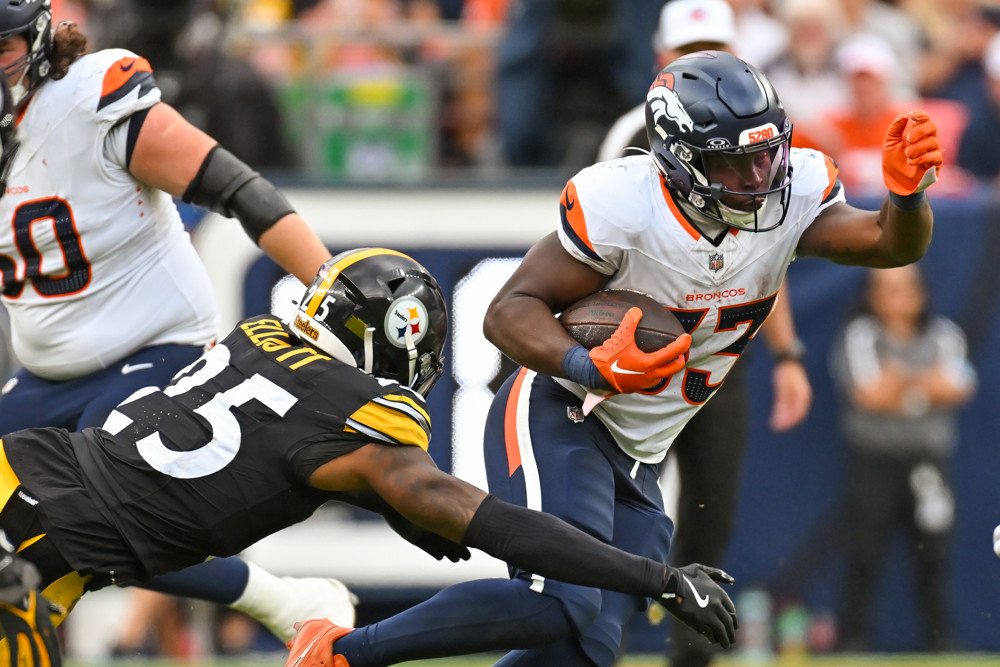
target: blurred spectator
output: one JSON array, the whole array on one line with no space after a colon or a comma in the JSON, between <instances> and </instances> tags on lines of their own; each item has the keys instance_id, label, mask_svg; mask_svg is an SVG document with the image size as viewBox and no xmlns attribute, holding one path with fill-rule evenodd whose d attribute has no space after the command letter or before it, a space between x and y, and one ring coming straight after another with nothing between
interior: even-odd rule
<instances>
[{"instance_id":1,"label":"blurred spectator","mask_svg":"<svg viewBox=\"0 0 1000 667\"><path fill-rule=\"evenodd\" d=\"M866 33L879 36L890 46L895 58L895 72L890 83L895 87L895 94L899 97L911 97L915 94L918 65L924 39L921 29L916 20L890 2L879 0L838 0L842 8L848 31L854 33Z\"/></svg>"},{"instance_id":2,"label":"blurred spectator","mask_svg":"<svg viewBox=\"0 0 1000 667\"><path fill-rule=\"evenodd\" d=\"M800 127L813 145L832 157L840 167L840 178L851 192L863 194L884 189L882 174L882 142L887 128L898 114L905 112L911 107L910 100L900 98L894 91L890 82L896 71L896 59L889 45L881 38L872 34L861 34L848 37L836 51L835 63L847 86L848 98L845 105L809 122L800 122Z\"/></svg>"},{"instance_id":3,"label":"blurred spectator","mask_svg":"<svg viewBox=\"0 0 1000 667\"><path fill-rule=\"evenodd\" d=\"M987 100L970 109L970 120L961 138L958 153L958 163L976 177L988 181L994 185L1000 186L1000 151L994 149L984 150L986 146L996 146L1000 135L1000 32L992 37L983 58L984 75L982 84L987 94Z\"/></svg>"},{"instance_id":4,"label":"blurred spectator","mask_svg":"<svg viewBox=\"0 0 1000 667\"><path fill-rule=\"evenodd\" d=\"M673 0L663 5L653 43L657 68L661 69L680 56L700 50L719 50L733 52L732 43L736 36L734 14L726 0ZM646 136L645 103L644 98L640 103L616 120L602 142L597 153L597 162L625 156L629 147L637 147L648 150L649 144Z\"/></svg>"},{"instance_id":5,"label":"blurred spectator","mask_svg":"<svg viewBox=\"0 0 1000 667\"><path fill-rule=\"evenodd\" d=\"M879 580L878 572L897 529L904 528L913 562L917 607L922 617L924 648L937 651L952 648L952 630L949 626L949 538L953 527L955 511L949 466L958 442L957 409L971 399L975 388L975 374L967 359L965 336L954 322L932 313L924 280L917 264L894 269L870 271L861 313L849 321L831 357L831 369L845 396L842 423L850 458L848 490L850 557L843 593L841 648L849 653L870 650L870 612Z\"/></svg>"},{"instance_id":6,"label":"blurred spectator","mask_svg":"<svg viewBox=\"0 0 1000 667\"><path fill-rule=\"evenodd\" d=\"M663 0L632 0L624 3L611 0L514 0L508 9L507 32L497 52L496 99L500 145L504 161L513 167L542 166L574 170L590 164L604 133L619 115L643 100L655 70L651 40Z\"/></svg>"},{"instance_id":7,"label":"blurred spectator","mask_svg":"<svg viewBox=\"0 0 1000 667\"><path fill-rule=\"evenodd\" d=\"M896 116L915 106L928 111L938 128L938 135L945 158L945 166L939 173L941 194L963 188L967 182L963 171L955 167L959 139L967 120L965 107L955 101L925 98L916 103L912 97L899 95L891 83L897 71L895 55L886 41L876 35L867 33L852 36L844 40L835 53L835 63L847 83L848 103L806 123L800 121L800 142L820 149L836 161L840 169L841 181L855 194L882 194L885 190L882 173L882 144L886 129Z\"/></svg>"},{"instance_id":8,"label":"blurred spectator","mask_svg":"<svg viewBox=\"0 0 1000 667\"><path fill-rule=\"evenodd\" d=\"M789 40L788 30L784 23L772 13L769 0L727 0L735 11L736 25L736 36L733 43L734 51L743 59L766 71L788 48Z\"/></svg>"},{"instance_id":9,"label":"blurred spectator","mask_svg":"<svg viewBox=\"0 0 1000 667\"><path fill-rule=\"evenodd\" d=\"M798 129L799 120L808 121L845 104L847 100L846 82L834 62L835 48L842 37L844 20L838 4L827 0L787 0L782 16L788 27L790 38L787 50L766 72L773 85L782 92L782 102L789 117Z\"/></svg>"},{"instance_id":10,"label":"blurred spectator","mask_svg":"<svg viewBox=\"0 0 1000 667\"><path fill-rule=\"evenodd\" d=\"M986 99L982 86L983 75L982 60L988 42L1000 27L1000 8L991 0L954 0L943 2L935 1L931 3L935 11L922 11L917 16L927 16L925 29L929 38L929 45L921 59L917 84L919 90L923 95L960 101L971 108Z\"/></svg>"}]
</instances>

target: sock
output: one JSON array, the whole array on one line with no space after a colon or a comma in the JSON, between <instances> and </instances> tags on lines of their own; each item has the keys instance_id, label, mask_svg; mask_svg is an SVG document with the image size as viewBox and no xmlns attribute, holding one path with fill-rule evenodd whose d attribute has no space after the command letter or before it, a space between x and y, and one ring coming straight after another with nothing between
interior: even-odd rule
<instances>
[{"instance_id":1,"label":"sock","mask_svg":"<svg viewBox=\"0 0 1000 667\"><path fill-rule=\"evenodd\" d=\"M248 586L249 576L248 564L236 556L225 558L212 558L204 562L181 570L156 577L145 583L140 587L167 594L203 600L219 604L229 605L239 598Z\"/></svg>"},{"instance_id":2,"label":"sock","mask_svg":"<svg viewBox=\"0 0 1000 667\"><path fill-rule=\"evenodd\" d=\"M352 667L392 664L399 662L516 648L530 648L572 637L574 631L558 599L530 591L528 582L520 580L486 579L458 584L445 589L427 601L380 622L359 629L335 642L334 652L345 656Z\"/></svg>"}]
</instances>

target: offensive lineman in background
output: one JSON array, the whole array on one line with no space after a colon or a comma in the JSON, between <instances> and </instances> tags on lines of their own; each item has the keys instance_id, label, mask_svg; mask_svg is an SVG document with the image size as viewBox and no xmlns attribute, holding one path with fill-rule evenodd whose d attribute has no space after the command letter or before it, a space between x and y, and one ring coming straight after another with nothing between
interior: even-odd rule
<instances>
[{"instance_id":1,"label":"offensive lineman in background","mask_svg":"<svg viewBox=\"0 0 1000 667\"><path fill-rule=\"evenodd\" d=\"M698 562L721 567L736 518L740 475L748 438L749 392L745 364L736 364L706 406L692 417L671 446L661 484L668 503L676 497L676 527L671 546L671 558L676 562ZM775 360L772 374L773 400L770 427L777 432L790 430L807 416L812 400L812 389L803 364L804 347L797 337L785 283L761 331ZM661 69L682 55L701 50L731 51L737 34L733 10L726 0L672 0L663 6L653 46ZM640 104L617 120L601 145L597 161L617 159L649 149L646 133L645 104ZM673 622L670 629L667 650L671 667L704 667L711 663L715 650L683 624ZM654 622L662 612L655 605L648 610Z\"/></svg>"},{"instance_id":2,"label":"offensive lineman in background","mask_svg":"<svg viewBox=\"0 0 1000 667\"><path fill-rule=\"evenodd\" d=\"M914 110L893 120L883 140L883 178L890 192L878 212L849 206L835 164L819 151L791 148L792 127L770 82L758 69L728 53L704 50L677 59L658 74L647 93L647 131L652 153L599 163L576 174L564 188L557 230L536 243L488 308L483 331L500 350L523 365L496 394L487 420L484 453L490 491L508 502L546 511L624 550L662 562L669 551L672 529L657 482L658 468L676 435L716 390L770 312L789 264L798 256L814 256L845 264L885 267L909 264L923 256L930 243L934 218L924 190L935 181L942 158L935 125L925 112ZM502 667L608 666L618 658L625 622L649 603L645 598L566 584L524 569L510 568L511 580L488 579L451 586L418 606L377 623L352 630L321 620L307 621L293 643L288 667L367 667L457 652L475 653L503 643L525 647L501 658ZM554 315L585 296L609 288L645 291L674 311L689 332L655 353L641 353L633 340L642 312L632 308L609 340L589 352L570 337Z\"/></svg>"},{"instance_id":3,"label":"offensive lineman in background","mask_svg":"<svg viewBox=\"0 0 1000 667\"><path fill-rule=\"evenodd\" d=\"M115 405L141 387L166 385L176 372L196 360L217 338L217 311L209 278L181 223L171 195L240 220L247 234L277 262L307 284L330 254L284 197L269 183L162 102L148 61L123 49L110 49L85 55L86 38L70 23L52 30L50 0L13 0L0 4L0 62L16 108L21 146L10 167L8 185L0 204L0 269L3 281L3 302L10 314L13 348L22 368L0 395L0 434L31 427L56 426L73 431L102 424ZM148 583L152 590L229 605L255 617L283 640L294 634L293 622L320 615L349 621L355 617L351 593L337 580L279 578L236 557L216 559ZM83 588L88 581L81 579L71 584Z\"/></svg>"}]
</instances>

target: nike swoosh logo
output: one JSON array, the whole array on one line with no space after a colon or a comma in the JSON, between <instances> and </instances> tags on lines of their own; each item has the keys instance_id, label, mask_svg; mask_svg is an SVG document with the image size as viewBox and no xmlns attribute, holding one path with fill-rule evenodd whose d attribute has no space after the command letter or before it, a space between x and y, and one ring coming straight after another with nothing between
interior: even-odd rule
<instances>
[{"instance_id":1,"label":"nike swoosh logo","mask_svg":"<svg viewBox=\"0 0 1000 667\"><path fill-rule=\"evenodd\" d=\"M121 367L121 375L127 375L137 371L151 368L155 365L152 363L141 363L137 364L126 364Z\"/></svg>"},{"instance_id":2,"label":"nike swoosh logo","mask_svg":"<svg viewBox=\"0 0 1000 667\"><path fill-rule=\"evenodd\" d=\"M288 667L295 667L302 663L302 662L308 654L311 649L322 637L318 637L312 641L303 651L293 663L290 663Z\"/></svg>"},{"instance_id":3,"label":"nike swoosh logo","mask_svg":"<svg viewBox=\"0 0 1000 667\"><path fill-rule=\"evenodd\" d=\"M125 64L121 64L119 65L122 72L126 72L130 71L133 67L135 63L134 59L132 62L131 62L126 66Z\"/></svg>"},{"instance_id":4,"label":"nike swoosh logo","mask_svg":"<svg viewBox=\"0 0 1000 667\"><path fill-rule=\"evenodd\" d=\"M635 371L621 368L619 365L619 361L616 359L611 366L611 370L616 373L621 374L636 375L640 375L643 373L640 371Z\"/></svg>"},{"instance_id":5,"label":"nike swoosh logo","mask_svg":"<svg viewBox=\"0 0 1000 667\"><path fill-rule=\"evenodd\" d=\"M700 596L697 590L691 581L686 575L682 575L682 576L694 595L695 599L697 603L700 608L706 608L709 603L709 597L707 594L703 597Z\"/></svg>"},{"instance_id":6,"label":"nike swoosh logo","mask_svg":"<svg viewBox=\"0 0 1000 667\"><path fill-rule=\"evenodd\" d=\"M575 206L576 202L576 200L572 200L572 201L567 198L565 206L566 210L568 211L572 210Z\"/></svg>"}]
</instances>

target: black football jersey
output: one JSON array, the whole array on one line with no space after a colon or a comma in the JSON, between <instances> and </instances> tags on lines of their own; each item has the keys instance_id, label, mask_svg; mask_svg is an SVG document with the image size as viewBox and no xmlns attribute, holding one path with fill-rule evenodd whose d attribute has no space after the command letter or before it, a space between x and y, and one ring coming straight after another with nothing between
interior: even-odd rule
<instances>
[{"instance_id":1,"label":"black football jersey","mask_svg":"<svg viewBox=\"0 0 1000 667\"><path fill-rule=\"evenodd\" d=\"M105 541L108 530L80 526L103 522L120 535L138 561L137 577L151 576L202 561L209 555L232 556L265 536L307 518L323 503L338 496L309 486L308 477L322 464L371 442L428 449L431 422L422 396L391 381L379 379L333 359L303 342L273 316L259 316L241 322L228 337L182 371L163 389L148 387L133 394L112 412L102 429L89 429L80 434L23 432L3 438L9 461L25 488L41 502L47 530L71 565L82 571L101 571L109 564L101 558L122 560L120 555L102 554L88 535L98 532ZM118 562L119 582L129 568Z\"/></svg>"}]
</instances>

